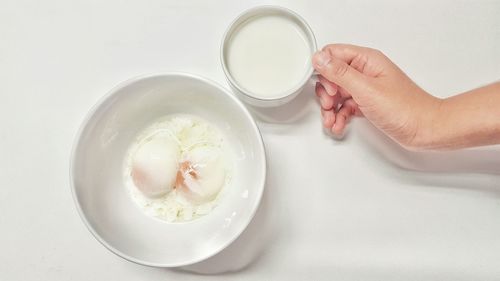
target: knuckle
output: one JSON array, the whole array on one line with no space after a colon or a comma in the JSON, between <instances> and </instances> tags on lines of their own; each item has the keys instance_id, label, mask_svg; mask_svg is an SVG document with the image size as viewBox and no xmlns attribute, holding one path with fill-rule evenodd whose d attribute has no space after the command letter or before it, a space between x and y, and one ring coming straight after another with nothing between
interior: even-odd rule
<instances>
[{"instance_id":1,"label":"knuckle","mask_svg":"<svg viewBox=\"0 0 500 281\"><path fill-rule=\"evenodd\" d=\"M331 51L337 49L338 44L329 44L325 45L322 49L324 51Z\"/></svg>"},{"instance_id":2,"label":"knuckle","mask_svg":"<svg viewBox=\"0 0 500 281\"><path fill-rule=\"evenodd\" d=\"M337 77L344 77L348 70L348 65L345 63L340 61L336 61L332 63L332 65L331 70L334 76L335 75Z\"/></svg>"},{"instance_id":3,"label":"knuckle","mask_svg":"<svg viewBox=\"0 0 500 281\"><path fill-rule=\"evenodd\" d=\"M359 54L355 56L350 65L354 68L363 73L367 64L368 64L368 56L365 54Z\"/></svg>"},{"instance_id":4,"label":"knuckle","mask_svg":"<svg viewBox=\"0 0 500 281\"><path fill-rule=\"evenodd\" d=\"M381 51L377 49L372 49L372 52L374 56L383 57L385 57L385 54Z\"/></svg>"},{"instance_id":5,"label":"knuckle","mask_svg":"<svg viewBox=\"0 0 500 281\"><path fill-rule=\"evenodd\" d=\"M324 46L322 50L327 50L332 48L336 45L332 44L328 44Z\"/></svg>"}]
</instances>

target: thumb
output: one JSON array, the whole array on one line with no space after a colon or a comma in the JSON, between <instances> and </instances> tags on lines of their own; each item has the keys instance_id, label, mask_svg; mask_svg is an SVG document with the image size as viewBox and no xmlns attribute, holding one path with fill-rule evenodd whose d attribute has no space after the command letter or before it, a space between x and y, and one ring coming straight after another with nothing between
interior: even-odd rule
<instances>
[{"instance_id":1,"label":"thumb","mask_svg":"<svg viewBox=\"0 0 500 281\"><path fill-rule=\"evenodd\" d=\"M352 67L344 61L338 58L333 57L326 51L318 51L312 58L314 68L325 78L341 87L351 94L355 100L361 95L367 93L372 86L369 78Z\"/></svg>"}]
</instances>

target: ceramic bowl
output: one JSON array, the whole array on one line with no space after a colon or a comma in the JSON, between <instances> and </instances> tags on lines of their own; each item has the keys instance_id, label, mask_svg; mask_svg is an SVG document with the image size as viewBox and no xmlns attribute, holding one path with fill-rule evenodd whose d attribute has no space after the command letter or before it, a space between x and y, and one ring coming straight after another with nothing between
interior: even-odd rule
<instances>
[{"instance_id":1,"label":"ceramic bowl","mask_svg":"<svg viewBox=\"0 0 500 281\"><path fill-rule=\"evenodd\" d=\"M175 267L195 263L210 257L223 249L239 236L251 220L258 207L264 187L266 172L265 151L260 133L252 117L242 103L224 88L206 79L194 75L179 73L169 73L131 79L114 88L93 108L85 119L76 137L72 152L70 172L72 193L79 213L86 226L99 242L114 253L130 261L145 265L161 267ZM146 215L132 200L124 184L123 165L127 149L141 130L164 116L178 113L195 115L204 119L216 126L225 135L234 157L234 168L232 178L216 208L206 215L186 223L169 223Z\"/></svg>"}]
</instances>

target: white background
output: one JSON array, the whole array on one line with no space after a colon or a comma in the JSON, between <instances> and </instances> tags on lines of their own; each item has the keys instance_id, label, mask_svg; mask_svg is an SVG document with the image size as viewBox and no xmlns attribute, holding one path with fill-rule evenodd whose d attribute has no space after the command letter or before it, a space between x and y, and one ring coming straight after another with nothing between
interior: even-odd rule
<instances>
[{"instance_id":1,"label":"white background","mask_svg":"<svg viewBox=\"0 0 500 281\"><path fill-rule=\"evenodd\" d=\"M273 110L260 111L257 115L268 152L269 176L261 208L245 233L231 246L210 260L181 269L148 268L125 261L106 250L88 232L78 216L71 197L68 175L69 155L76 130L89 109L102 95L119 82L138 75L170 71L184 71L204 75L227 87L219 61L219 45L223 32L232 19L245 9L261 4L278 4L295 10L309 22L321 46L329 42L346 42L380 48L425 89L438 96L444 97L497 80L500 76L500 1L273 1L219 1L195 0L119 1L13 0L0 2L0 280L254 280L500 280L500 147L492 147L476 150L435 154L405 152L362 120L356 120L344 141L331 140L321 129L318 107L310 86L292 104Z\"/></svg>"}]
</instances>

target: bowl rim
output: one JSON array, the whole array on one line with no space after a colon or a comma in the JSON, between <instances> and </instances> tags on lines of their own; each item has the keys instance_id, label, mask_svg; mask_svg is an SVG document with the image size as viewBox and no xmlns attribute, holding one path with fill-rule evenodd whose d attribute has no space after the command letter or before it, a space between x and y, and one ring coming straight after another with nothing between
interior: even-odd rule
<instances>
[{"instance_id":1,"label":"bowl rim","mask_svg":"<svg viewBox=\"0 0 500 281\"><path fill-rule=\"evenodd\" d=\"M239 21L246 16L257 16L266 12L277 12L291 17L298 21L308 37L312 48L312 52L317 51L317 41L312 29L303 17L291 9L276 5L260 5L246 10L242 12L233 19L226 29L223 35L220 47L220 62L226 78L232 86L233 86L241 93L245 96L252 99L264 102L280 101L294 95L298 94L299 90L303 87L315 72L311 64L298 84L295 86L274 97L261 97L241 87L233 77L228 68L225 56L227 50L226 45L227 41L234 32L236 27L240 25Z\"/></svg>"},{"instance_id":2,"label":"bowl rim","mask_svg":"<svg viewBox=\"0 0 500 281\"><path fill-rule=\"evenodd\" d=\"M69 177L71 191L73 200L80 218L83 222L87 229L98 242L111 252L124 259L137 264L153 267L179 267L194 264L202 261L214 256L219 253L235 241L243 232L248 226L253 219L260 205L264 190L267 174L267 165L266 150L261 133L253 117L243 103L228 90L216 82L200 75L177 71L167 72L141 75L130 78L119 83L113 87L104 95L98 99L92 107L88 110L75 135L70 154ZM256 204L253 205L248 221L241 227L237 231L235 235L229 239L218 248L207 254L183 262L169 263L149 262L128 255L111 245L100 236L92 226L88 220L77 197L74 178L75 170L75 156L82 139L82 134L97 111L108 101L112 98L122 89L140 81L157 77L166 77L169 76L178 76L197 80L208 84L218 89L233 101L241 110L241 111L250 122L258 141L258 145L262 150L261 172L263 176L259 184L260 190L258 191Z\"/></svg>"}]
</instances>

